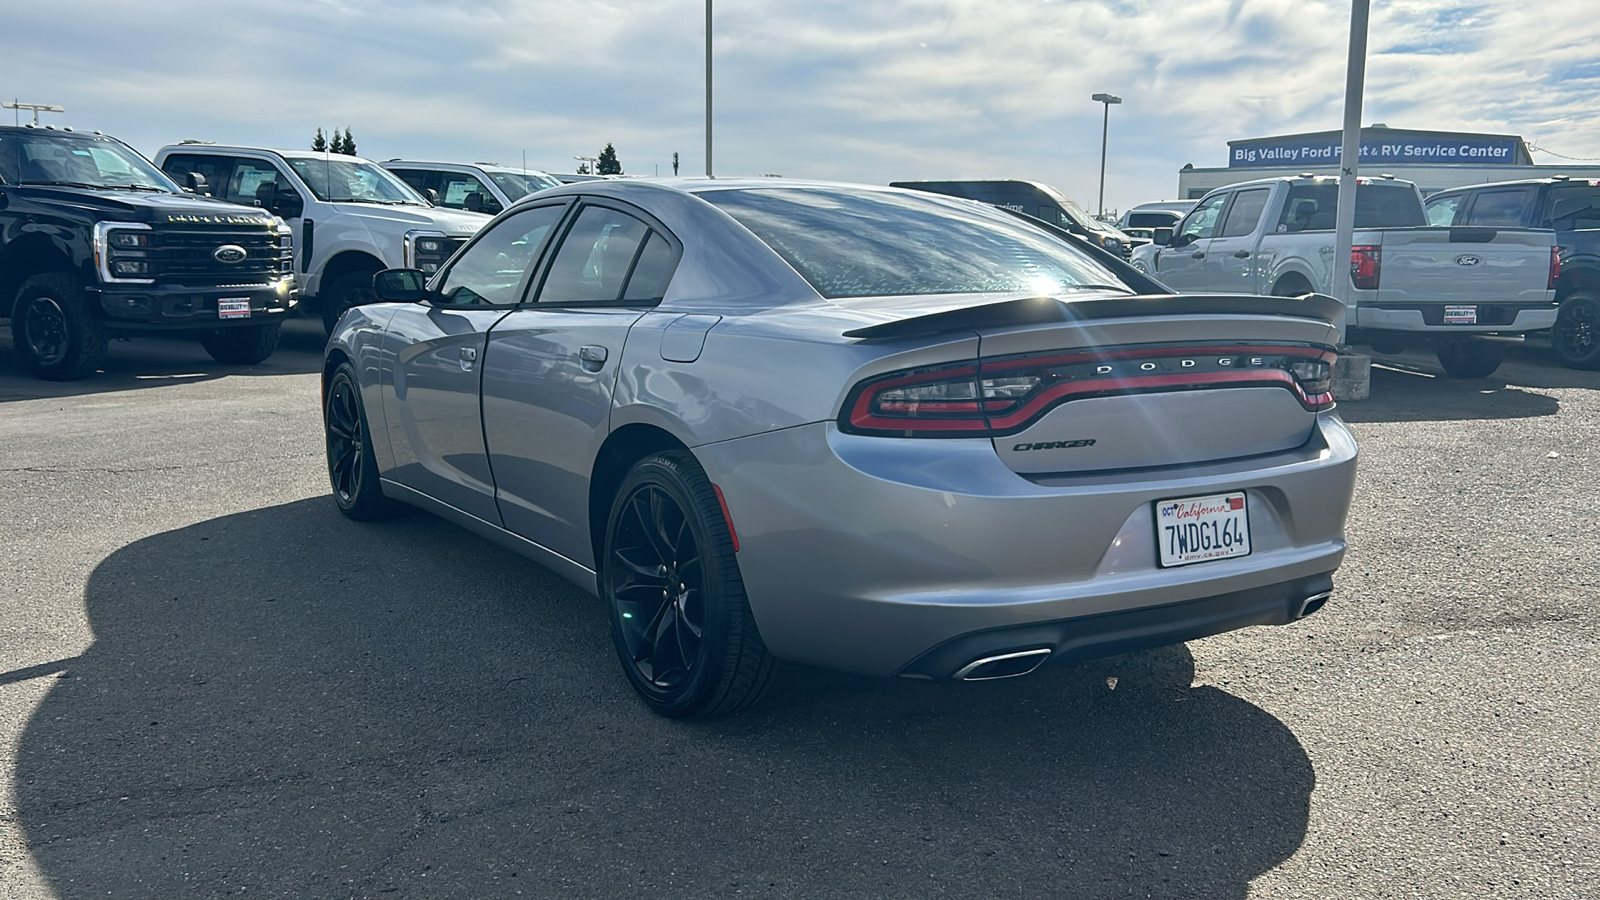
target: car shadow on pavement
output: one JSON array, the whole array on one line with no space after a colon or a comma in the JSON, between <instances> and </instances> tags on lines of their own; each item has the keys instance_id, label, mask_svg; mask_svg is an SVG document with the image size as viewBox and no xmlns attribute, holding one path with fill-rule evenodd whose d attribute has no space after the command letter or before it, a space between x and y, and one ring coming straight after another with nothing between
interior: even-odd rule
<instances>
[{"instance_id":1,"label":"car shadow on pavement","mask_svg":"<svg viewBox=\"0 0 1600 900\"><path fill-rule=\"evenodd\" d=\"M230 375L272 375L319 373L326 339L320 321L302 318L285 321L278 350L263 362L250 366L221 364L212 359L201 346L197 336L141 336L126 340L112 339L100 371L84 379L61 382L41 380L31 375L14 352L9 323L0 321L0 402L107 393L218 379Z\"/></svg>"},{"instance_id":2,"label":"car shadow on pavement","mask_svg":"<svg viewBox=\"0 0 1600 900\"><path fill-rule=\"evenodd\" d=\"M1341 417L1352 423L1415 421L1453 421L1527 418L1557 415L1561 405L1557 398L1537 391L1547 388L1583 387L1600 380L1593 374L1546 365L1507 364L1488 378L1463 379L1447 376L1440 367L1414 353L1401 356L1373 356L1368 399L1342 402L1337 406Z\"/></svg>"},{"instance_id":3,"label":"car shadow on pavement","mask_svg":"<svg viewBox=\"0 0 1600 900\"><path fill-rule=\"evenodd\" d=\"M9 675L55 679L20 740L15 777L18 816L34 863L58 898L250 895L314 897L700 897L741 894L781 897L1245 897L1251 879L1295 853L1304 840L1315 773L1296 736L1270 714L1216 687L1192 686L1193 660L1184 646L1044 670L1026 679L971 685L859 679L792 666L768 700L738 717L699 723L668 722L643 709L616 666L601 603L542 569L426 514L362 526L342 519L325 497L200 522L134 542L99 563L84 590L95 643L78 658Z\"/></svg>"}]
</instances>

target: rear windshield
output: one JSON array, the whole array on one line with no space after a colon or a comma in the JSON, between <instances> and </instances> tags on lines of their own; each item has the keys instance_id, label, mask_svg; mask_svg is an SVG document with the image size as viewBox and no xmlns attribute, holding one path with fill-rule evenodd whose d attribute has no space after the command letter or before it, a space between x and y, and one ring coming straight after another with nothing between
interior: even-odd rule
<instances>
[{"instance_id":1,"label":"rear windshield","mask_svg":"<svg viewBox=\"0 0 1600 900\"><path fill-rule=\"evenodd\" d=\"M1112 272L1085 253L1036 228L982 206L918 194L838 188L761 188L704 191L697 195L732 216L781 256L824 297L837 298L956 293L991 293L1028 291L1044 294L1096 287L1131 292Z\"/></svg>"},{"instance_id":2,"label":"rear windshield","mask_svg":"<svg viewBox=\"0 0 1600 900\"><path fill-rule=\"evenodd\" d=\"M1355 228L1368 228L1425 226L1429 222L1415 189L1408 185L1384 183L1358 185L1356 196ZM1281 213L1277 230L1281 232L1331 230L1336 229L1337 183L1293 184Z\"/></svg>"}]
</instances>

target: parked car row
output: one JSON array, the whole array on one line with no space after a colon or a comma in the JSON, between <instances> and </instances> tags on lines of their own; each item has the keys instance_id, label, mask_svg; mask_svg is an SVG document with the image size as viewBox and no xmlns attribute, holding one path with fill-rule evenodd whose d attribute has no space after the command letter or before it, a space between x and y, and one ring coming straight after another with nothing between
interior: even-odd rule
<instances>
[{"instance_id":1,"label":"parked car row","mask_svg":"<svg viewBox=\"0 0 1600 900\"><path fill-rule=\"evenodd\" d=\"M1203 196L1175 227L1169 240L1137 249L1131 262L1174 290L1296 296L1308 293L1336 294L1335 278L1350 278L1349 306L1345 321L1349 343L1367 344L1382 352L1398 352L1414 344L1432 345L1445 371L1459 377L1486 377L1501 365L1509 339L1550 328L1557 322L1557 292L1563 261L1552 230L1502 223L1493 227L1431 226L1420 192L1412 183L1388 178L1358 180L1353 247L1349 262L1335 260L1331 243L1336 223L1338 178L1305 176L1255 180L1227 186Z\"/></svg>"}]
</instances>

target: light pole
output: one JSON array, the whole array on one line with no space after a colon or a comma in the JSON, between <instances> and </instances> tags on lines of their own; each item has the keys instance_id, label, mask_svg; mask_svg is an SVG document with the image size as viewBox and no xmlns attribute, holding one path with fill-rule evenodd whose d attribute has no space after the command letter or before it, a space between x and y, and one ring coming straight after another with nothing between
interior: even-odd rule
<instances>
[{"instance_id":1,"label":"light pole","mask_svg":"<svg viewBox=\"0 0 1600 900\"><path fill-rule=\"evenodd\" d=\"M706 0L705 13L706 17L705 30L705 90L706 94L705 117L705 149L706 177L713 177L712 148L712 0Z\"/></svg>"},{"instance_id":2,"label":"light pole","mask_svg":"<svg viewBox=\"0 0 1600 900\"><path fill-rule=\"evenodd\" d=\"M1122 104L1122 98L1106 93L1095 93L1091 99L1096 102L1102 102L1104 106L1102 137L1102 153L1097 218L1104 215L1104 190L1108 125L1109 121L1109 105Z\"/></svg>"}]
</instances>

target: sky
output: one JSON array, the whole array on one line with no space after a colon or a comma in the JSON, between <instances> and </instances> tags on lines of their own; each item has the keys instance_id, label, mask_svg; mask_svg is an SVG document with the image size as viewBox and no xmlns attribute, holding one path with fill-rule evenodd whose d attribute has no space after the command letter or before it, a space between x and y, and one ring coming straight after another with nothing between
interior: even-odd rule
<instances>
[{"instance_id":1,"label":"sky","mask_svg":"<svg viewBox=\"0 0 1600 900\"><path fill-rule=\"evenodd\" d=\"M1090 96L1104 91L1124 98L1110 110L1104 205L1108 210L1175 197L1180 166L1225 166L1228 140L1337 129L1342 125L1350 7L1346 0L714 0L714 160L716 175L775 175L871 183L923 179L1021 178L1052 183L1093 211L1098 198L1103 107ZM705 171L705 0L0 0L0 97L66 107L40 121L113 133L148 155L183 138L279 147L308 147L315 129L350 128L364 157L497 162L567 172L611 142L627 174L670 174L674 151L685 175ZM1517 134L1540 148L1534 161L1553 164L1600 157L1600 20L1590 0L1466 2L1372 0L1363 125Z\"/></svg>"}]
</instances>

